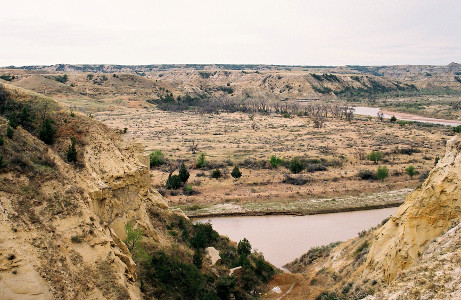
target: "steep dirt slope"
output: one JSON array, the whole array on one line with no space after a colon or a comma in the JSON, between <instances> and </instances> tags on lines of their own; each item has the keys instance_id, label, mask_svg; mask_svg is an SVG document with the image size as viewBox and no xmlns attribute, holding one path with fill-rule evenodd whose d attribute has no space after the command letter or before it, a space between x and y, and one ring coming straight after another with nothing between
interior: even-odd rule
<instances>
[{"instance_id":1,"label":"steep dirt slope","mask_svg":"<svg viewBox=\"0 0 461 300\"><path fill-rule=\"evenodd\" d=\"M168 243L162 234L148 216L148 209L159 210L167 216L171 214L161 196L150 188L148 161L137 146L126 146L114 132L103 125L88 118L49 108L54 105L52 101L9 87L8 92L14 94L14 98L32 105L48 106L48 117L53 118L58 129L57 139L51 148L21 126L17 127L11 139L4 136L4 144L0 146L4 165L0 170L0 204L2 212L0 221L0 294L2 299L102 299L140 299L141 294L136 283L136 268L128 250L121 240L125 238L124 225L129 221L139 225L154 243ZM64 161L64 153L72 135L77 139L78 163L73 165ZM7 127L5 118L0 118L0 132L4 133Z\"/></svg>"},{"instance_id":2,"label":"steep dirt slope","mask_svg":"<svg viewBox=\"0 0 461 300\"><path fill-rule=\"evenodd\" d=\"M461 299L461 225L457 225L436 239L429 245L421 256L417 264L410 268L401 272L385 289L372 296L367 297L366 299L441 299Z\"/></svg>"}]
</instances>

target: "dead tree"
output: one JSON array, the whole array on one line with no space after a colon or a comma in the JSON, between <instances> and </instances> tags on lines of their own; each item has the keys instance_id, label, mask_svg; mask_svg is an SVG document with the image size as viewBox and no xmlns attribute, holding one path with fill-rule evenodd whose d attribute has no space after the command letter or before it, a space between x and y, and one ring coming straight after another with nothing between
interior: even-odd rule
<instances>
[{"instance_id":1,"label":"dead tree","mask_svg":"<svg viewBox=\"0 0 461 300\"><path fill-rule=\"evenodd\" d=\"M198 144L194 142L196 141L194 140L193 139L192 144L189 148L189 151L193 152L192 153L192 154L196 154L196 153L198 150Z\"/></svg>"}]
</instances>

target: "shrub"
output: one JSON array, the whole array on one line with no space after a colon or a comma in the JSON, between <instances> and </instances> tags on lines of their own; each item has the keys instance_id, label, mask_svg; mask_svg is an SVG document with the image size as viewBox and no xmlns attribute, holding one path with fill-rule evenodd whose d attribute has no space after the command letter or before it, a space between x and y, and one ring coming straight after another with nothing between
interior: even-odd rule
<instances>
[{"instance_id":1,"label":"shrub","mask_svg":"<svg viewBox=\"0 0 461 300\"><path fill-rule=\"evenodd\" d=\"M202 168L206 166L205 153L201 152L197 160L196 167L198 168Z\"/></svg>"},{"instance_id":2,"label":"shrub","mask_svg":"<svg viewBox=\"0 0 461 300\"><path fill-rule=\"evenodd\" d=\"M71 137L70 139L71 141L71 145L68 146L68 149L66 153L66 157L69 162L76 162L77 160L77 153L75 145L75 137Z\"/></svg>"},{"instance_id":3,"label":"shrub","mask_svg":"<svg viewBox=\"0 0 461 300\"><path fill-rule=\"evenodd\" d=\"M16 113L12 112L9 116L8 121L8 125L12 127L14 129L16 129L18 125L18 121L17 118Z\"/></svg>"},{"instance_id":4,"label":"shrub","mask_svg":"<svg viewBox=\"0 0 461 300\"><path fill-rule=\"evenodd\" d=\"M453 127L453 131L456 133L461 133L461 125L457 125L459 126Z\"/></svg>"},{"instance_id":5,"label":"shrub","mask_svg":"<svg viewBox=\"0 0 461 300\"><path fill-rule=\"evenodd\" d=\"M0 79L2 79L6 81L11 81L16 77L13 75L5 74L1 74L3 75L0 75Z\"/></svg>"},{"instance_id":6,"label":"shrub","mask_svg":"<svg viewBox=\"0 0 461 300\"><path fill-rule=\"evenodd\" d=\"M138 229L134 229L134 228L131 222L128 222L125 226L125 230L126 236L125 243L131 253L138 248L140 248L143 234L142 230Z\"/></svg>"},{"instance_id":7,"label":"shrub","mask_svg":"<svg viewBox=\"0 0 461 300\"><path fill-rule=\"evenodd\" d=\"M4 141L3 136L0 135L0 146L4 145Z\"/></svg>"},{"instance_id":8,"label":"shrub","mask_svg":"<svg viewBox=\"0 0 461 300\"><path fill-rule=\"evenodd\" d=\"M336 300L340 299L337 293L333 292L329 292L325 291L323 292L314 299L317 300Z\"/></svg>"},{"instance_id":9,"label":"shrub","mask_svg":"<svg viewBox=\"0 0 461 300\"><path fill-rule=\"evenodd\" d=\"M202 258L202 254L200 250L201 249L195 249L193 257L193 264L199 269L203 268L202 267L203 260Z\"/></svg>"},{"instance_id":10,"label":"shrub","mask_svg":"<svg viewBox=\"0 0 461 300\"><path fill-rule=\"evenodd\" d=\"M376 175L373 171L369 170L360 170L357 176L362 180L375 180L377 179Z\"/></svg>"},{"instance_id":11,"label":"shrub","mask_svg":"<svg viewBox=\"0 0 461 300\"><path fill-rule=\"evenodd\" d=\"M300 177L294 177L287 174L285 174L285 178L283 180L284 183L286 183L294 185L303 185L309 182L309 180L308 178Z\"/></svg>"},{"instance_id":12,"label":"shrub","mask_svg":"<svg viewBox=\"0 0 461 300\"><path fill-rule=\"evenodd\" d=\"M4 167L5 165L5 163L3 161L3 157L0 153L0 169Z\"/></svg>"},{"instance_id":13,"label":"shrub","mask_svg":"<svg viewBox=\"0 0 461 300\"><path fill-rule=\"evenodd\" d=\"M170 174L166 182L166 187L167 189L171 189L175 190L180 188L182 185L183 184L179 176L180 175L172 175Z\"/></svg>"},{"instance_id":14,"label":"shrub","mask_svg":"<svg viewBox=\"0 0 461 300\"><path fill-rule=\"evenodd\" d=\"M211 224L209 223L196 223L198 224L194 224L195 233L193 237L192 237L190 241L192 246L196 249L203 249L207 247L212 243L217 241L219 237L219 234L213 229Z\"/></svg>"},{"instance_id":15,"label":"shrub","mask_svg":"<svg viewBox=\"0 0 461 300\"><path fill-rule=\"evenodd\" d=\"M382 152L376 151L372 151L367 155L367 159L374 162L375 164L379 164L378 163L383 157L384 156Z\"/></svg>"},{"instance_id":16,"label":"shrub","mask_svg":"<svg viewBox=\"0 0 461 300\"><path fill-rule=\"evenodd\" d=\"M240 178L242 175L242 174L237 166L235 166L231 173L231 176L236 179Z\"/></svg>"},{"instance_id":17,"label":"shrub","mask_svg":"<svg viewBox=\"0 0 461 300\"><path fill-rule=\"evenodd\" d=\"M388 177L389 173L388 168L385 166L379 166L377 169L376 175L379 180L384 181L385 178Z\"/></svg>"},{"instance_id":18,"label":"shrub","mask_svg":"<svg viewBox=\"0 0 461 300\"><path fill-rule=\"evenodd\" d=\"M182 183L186 183L190 176L190 175L186 168L184 163L182 163L179 169L179 178Z\"/></svg>"},{"instance_id":19,"label":"shrub","mask_svg":"<svg viewBox=\"0 0 461 300\"><path fill-rule=\"evenodd\" d=\"M65 84L68 80L68 76L65 74L61 76L59 75L55 77L55 80L61 83Z\"/></svg>"},{"instance_id":20,"label":"shrub","mask_svg":"<svg viewBox=\"0 0 461 300\"><path fill-rule=\"evenodd\" d=\"M243 240L239 241L237 251L239 255L249 255L251 252L252 247L249 241L245 238Z\"/></svg>"},{"instance_id":21,"label":"shrub","mask_svg":"<svg viewBox=\"0 0 461 300\"><path fill-rule=\"evenodd\" d=\"M213 170L211 174L211 178L213 178L217 179L222 177L222 173L220 169L216 169L214 170Z\"/></svg>"},{"instance_id":22,"label":"shrub","mask_svg":"<svg viewBox=\"0 0 461 300\"><path fill-rule=\"evenodd\" d=\"M195 193L196 193L193 189L192 185L188 185L184 187L183 191L184 195L189 196L194 194Z\"/></svg>"},{"instance_id":23,"label":"shrub","mask_svg":"<svg viewBox=\"0 0 461 300\"><path fill-rule=\"evenodd\" d=\"M14 130L9 126L7 126L6 135L9 139L12 139L13 138Z\"/></svg>"},{"instance_id":24,"label":"shrub","mask_svg":"<svg viewBox=\"0 0 461 300\"><path fill-rule=\"evenodd\" d=\"M391 122L394 123L397 121L397 118L393 115L390 119Z\"/></svg>"},{"instance_id":25,"label":"shrub","mask_svg":"<svg viewBox=\"0 0 461 300\"><path fill-rule=\"evenodd\" d=\"M412 179L414 175L415 175L419 172L416 171L414 166L413 165L409 165L405 170L406 172L411 178Z\"/></svg>"},{"instance_id":26,"label":"shrub","mask_svg":"<svg viewBox=\"0 0 461 300\"><path fill-rule=\"evenodd\" d=\"M164 156L162 151L158 150L151 152L149 156L150 156L150 167L153 167L162 165L164 162Z\"/></svg>"},{"instance_id":27,"label":"shrub","mask_svg":"<svg viewBox=\"0 0 461 300\"><path fill-rule=\"evenodd\" d=\"M305 167L296 157L292 159L289 164L289 169L292 173L297 174L304 170L305 168Z\"/></svg>"},{"instance_id":28,"label":"shrub","mask_svg":"<svg viewBox=\"0 0 461 300\"><path fill-rule=\"evenodd\" d=\"M148 279L158 287L155 292L156 299L198 299L201 291L204 287L204 278L195 265L182 262L179 257L172 255L168 255L162 251L153 253L150 265L147 270Z\"/></svg>"},{"instance_id":29,"label":"shrub","mask_svg":"<svg viewBox=\"0 0 461 300\"><path fill-rule=\"evenodd\" d=\"M271 167L273 168L277 168L279 165L283 163L283 160L282 159L277 157L274 155L273 154L270 158L269 162Z\"/></svg>"},{"instance_id":30,"label":"shrub","mask_svg":"<svg viewBox=\"0 0 461 300\"><path fill-rule=\"evenodd\" d=\"M39 133L39 137L44 143L48 144L52 144L54 140L56 132L55 128L52 126L53 122L53 120L47 119L45 119L43 123Z\"/></svg>"}]
</instances>

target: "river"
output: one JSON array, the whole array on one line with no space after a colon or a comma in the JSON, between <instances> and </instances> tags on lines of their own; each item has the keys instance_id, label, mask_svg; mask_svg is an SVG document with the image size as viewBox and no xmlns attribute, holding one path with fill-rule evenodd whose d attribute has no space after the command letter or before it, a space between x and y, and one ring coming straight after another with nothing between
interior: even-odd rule
<instances>
[{"instance_id":1,"label":"river","mask_svg":"<svg viewBox=\"0 0 461 300\"><path fill-rule=\"evenodd\" d=\"M355 111L355 114L368 116L377 117L378 112L382 112L384 118L391 118L394 114L397 119L405 121L410 121L426 123L451 126L456 126L461 125L461 121L457 120L438 119L434 118L424 117L416 115L404 113L396 112L391 112L383 110L379 108L371 107L354 107Z\"/></svg>"},{"instance_id":2,"label":"river","mask_svg":"<svg viewBox=\"0 0 461 300\"><path fill-rule=\"evenodd\" d=\"M263 253L265 258L277 267L281 267L285 264L299 257L312 247L324 245L338 241L344 241L356 236L360 231L365 230L377 225L384 219L393 214L397 208L380 209L350 212L300 216L275 215L271 216L249 216L219 217L199 219L193 221L204 222L210 221L214 229L222 235L228 236L231 240L239 241L247 237L254 249Z\"/></svg>"}]
</instances>

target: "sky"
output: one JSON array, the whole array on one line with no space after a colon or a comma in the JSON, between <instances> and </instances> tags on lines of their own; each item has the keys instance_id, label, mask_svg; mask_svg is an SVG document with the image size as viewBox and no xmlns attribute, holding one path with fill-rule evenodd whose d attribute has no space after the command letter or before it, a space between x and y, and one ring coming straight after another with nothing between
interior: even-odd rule
<instances>
[{"instance_id":1,"label":"sky","mask_svg":"<svg viewBox=\"0 0 461 300\"><path fill-rule=\"evenodd\" d=\"M421 64L448 65L451 61L461 63L461 0L323 0L161 0L109 0L52 1L48 0L0 0L0 66L46 65L59 63L76 64L209 64L215 63L230 64L328 65L376 65Z\"/></svg>"}]
</instances>

